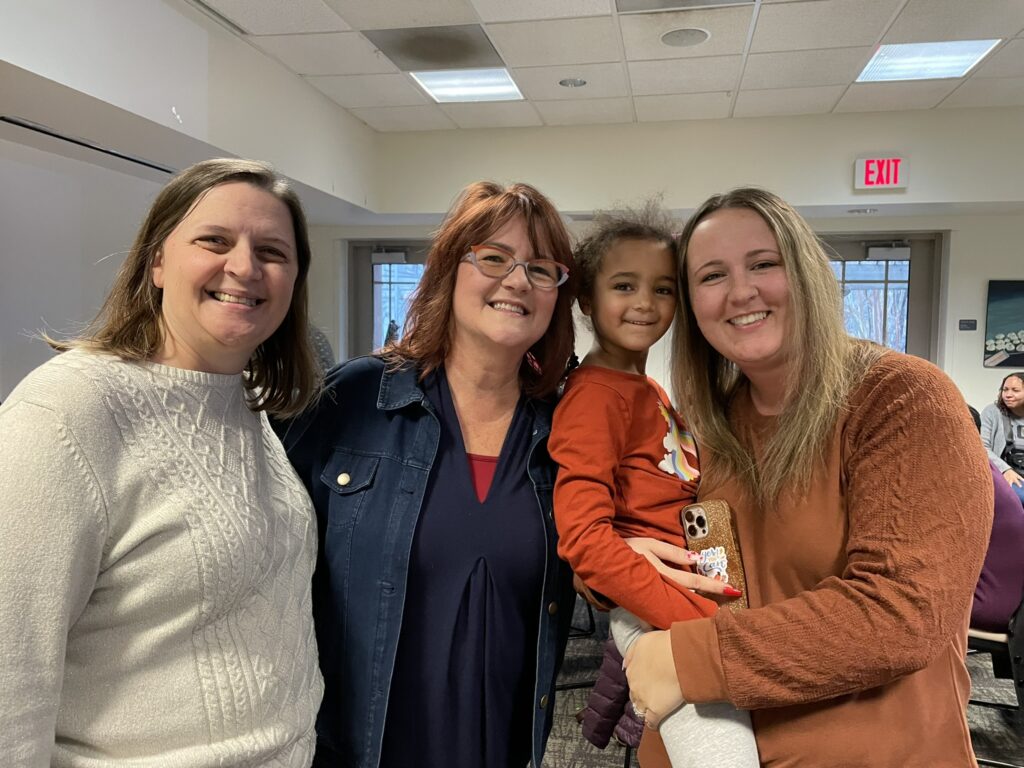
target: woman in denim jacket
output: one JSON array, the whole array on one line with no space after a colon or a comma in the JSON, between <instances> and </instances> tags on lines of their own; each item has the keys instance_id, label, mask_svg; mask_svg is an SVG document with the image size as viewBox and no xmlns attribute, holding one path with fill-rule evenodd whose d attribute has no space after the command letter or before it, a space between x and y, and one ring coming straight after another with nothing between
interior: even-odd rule
<instances>
[{"instance_id":1,"label":"woman in denim jacket","mask_svg":"<svg viewBox=\"0 0 1024 768\"><path fill-rule=\"evenodd\" d=\"M523 768L529 760L539 767L551 719L555 676L562 656L574 596L569 569L557 557L551 498L555 469L546 449L554 395L573 345L570 241L560 217L551 203L533 187L480 182L466 188L435 237L420 287L410 306L404 337L377 355L345 362L328 374L324 394L315 407L286 428L283 438L291 460L313 497L319 522L320 552L313 587L314 613L326 690L318 721L317 766L372 768L397 766Z\"/></svg>"}]
</instances>

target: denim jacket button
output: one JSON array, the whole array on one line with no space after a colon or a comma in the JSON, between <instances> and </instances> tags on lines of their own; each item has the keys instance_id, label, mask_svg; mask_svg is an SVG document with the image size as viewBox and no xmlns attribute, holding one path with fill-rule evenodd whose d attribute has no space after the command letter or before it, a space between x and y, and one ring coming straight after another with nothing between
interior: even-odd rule
<instances>
[{"instance_id":1,"label":"denim jacket button","mask_svg":"<svg viewBox=\"0 0 1024 768\"><path fill-rule=\"evenodd\" d=\"M548 696L545 694L540 697L539 704L539 709L545 709L547 705L548 701Z\"/></svg>"},{"instance_id":2,"label":"denim jacket button","mask_svg":"<svg viewBox=\"0 0 1024 768\"><path fill-rule=\"evenodd\" d=\"M557 602L551 602L547 607L547 611L549 615L555 615L558 610L558 606Z\"/></svg>"},{"instance_id":3,"label":"denim jacket button","mask_svg":"<svg viewBox=\"0 0 1024 768\"><path fill-rule=\"evenodd\" d=\"M351 481L351 476L347 473L343 472L337 476L337 481L340 486L347 486Z\"/></svg>"}]
</instances>

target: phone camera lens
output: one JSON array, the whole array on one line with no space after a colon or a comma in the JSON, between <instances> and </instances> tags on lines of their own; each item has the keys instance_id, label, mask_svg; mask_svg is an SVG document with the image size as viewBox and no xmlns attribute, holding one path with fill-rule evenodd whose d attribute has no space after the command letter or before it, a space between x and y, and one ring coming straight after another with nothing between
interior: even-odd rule
<instances>
[{"instance_id":1,"label":"phone camera lens","mask_svg":"<svg viewBox=\"0 0 1024 768\"><path fill-rule=\"evenodd\" d=\"M698 531L697 527L692 523L687 526L687 531L690 536L693 537L697 536Z\"/></svg>"},{"instance_id":2,"label":"phone camera lens","mask_svg":"<svg viewBox=\"0 0 1024 768\"><path fill-rule=\"evenodd\" d=\"M685 519L688 523L693 522L694 516L692 510L687 510L685 513L684 517Z\"/></svg>"},{"instance_id":3,"label":"phone camera lens","mask_svg":"<svg viewBox=\"0 0 1024 768\"><path fill-rule=\"evenodd\" d=\"M701 528L706 528L706 518L702 515L698 515L696 519L696 524Z\"/></svg>"}]
</instances>

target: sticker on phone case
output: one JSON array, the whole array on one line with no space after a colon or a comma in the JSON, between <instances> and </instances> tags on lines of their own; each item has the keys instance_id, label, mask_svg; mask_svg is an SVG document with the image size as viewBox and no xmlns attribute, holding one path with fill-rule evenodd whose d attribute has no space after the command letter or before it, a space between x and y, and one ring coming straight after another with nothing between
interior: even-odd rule
<instances>
[{"instance_id":1,"label":"sticker on phone case","mask_svg":"<svg viewBox=\"0 0 1024 768\"><path fill-rule=\"evenodd\" d=\"M697 570L700 574L725 583L729 583L728 562L725 546L716 546L699 551L700 559L696 566Z\"/></svg>"}]
</instances>

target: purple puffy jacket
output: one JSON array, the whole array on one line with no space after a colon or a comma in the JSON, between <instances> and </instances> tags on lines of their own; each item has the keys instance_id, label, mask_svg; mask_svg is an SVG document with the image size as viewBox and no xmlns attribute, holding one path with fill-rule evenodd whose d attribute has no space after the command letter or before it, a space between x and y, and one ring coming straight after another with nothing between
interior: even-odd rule
<instances>
[{"instance_id":1,"label":"purple puffy jacket","mask_svg":"<svg viewBox=\"0 0 1024 768\"><path fill-rule=\"evenodd\" d=\"M610 639L606 642L597 680L588 698L587 705L576 718L581 721L584 738L599 748L604 750L613 734L621 742L635 749L639 746L643 731L643 723L635 717L630 706L628 683L622 667L622 657L618 652L613 641Z\"/></svg>"}]
</instances>

